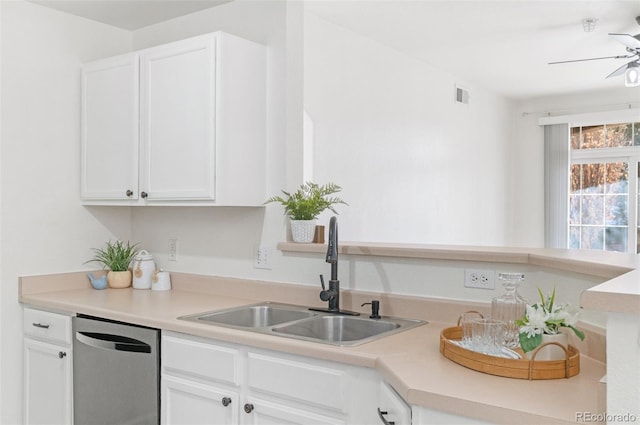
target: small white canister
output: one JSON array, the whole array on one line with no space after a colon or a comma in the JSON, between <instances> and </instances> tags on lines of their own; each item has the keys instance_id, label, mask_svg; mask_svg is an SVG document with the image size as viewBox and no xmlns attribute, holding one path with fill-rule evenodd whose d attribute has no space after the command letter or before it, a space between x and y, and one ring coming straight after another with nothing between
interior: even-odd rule
<instances>
[{"instance_id":1,"label":"small white canister","mask_svg":"<svg viewBox=\"0 0 640 425\"><path fill-rule=\"evenodd\" d=\"M164 291L171 290L171 283L170 276L169 272L159 270L155 272L152 280L152 284L151 289L155 291Z\"/></svg>"},{"instance_id":2,"label":"small white canister","mask_svg":"<svg viewBox=\"0 0 640 425\"><path fill-rule=\"evenodd\" d=\"M133 289L150 289L154 272L156 268L152 255L145 250L140 250L134 258L133 267Z\"/></svg>"}]
</instances>

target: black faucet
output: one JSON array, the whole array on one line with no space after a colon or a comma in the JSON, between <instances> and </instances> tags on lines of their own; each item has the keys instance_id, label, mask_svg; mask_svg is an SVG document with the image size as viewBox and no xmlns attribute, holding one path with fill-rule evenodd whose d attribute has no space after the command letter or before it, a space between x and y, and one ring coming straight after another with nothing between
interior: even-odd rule
<instances>
[{"instance_id":1,"label":"black faucet","mask_svg":"<svg viewBox=\"0 0 640 425\"><path fill-rule=\"evenodd\" d=\"M330 218L328 241L328 249L326 255L326 262L331 264L331 271L329 283L329 290L326 290L324 286L324 280L321 274L321 282L323 289L320 294L321 301L328 301L328 311L339 311L339 296L338 263L338 233L337 218L334 216Z\"/></svg>"},{"instance_id":2,"label":"black faucet","mask_svg":"<svg viewBox=\"0 0 640 425\"><path fill-rule=\"evenodd\" d=\"M344 310L340 310L340 283L338 279L338 234L337 217L334 216L330 218L328 241L328 249L326 255L326 262L331 264L331 271L328 291L325 286L323 275L320 275L322 290L320 293L320 300L329 302L327 309L313 308L310 310L350 315L359 315L359 313Z\"/></svg>"}]
</instances>

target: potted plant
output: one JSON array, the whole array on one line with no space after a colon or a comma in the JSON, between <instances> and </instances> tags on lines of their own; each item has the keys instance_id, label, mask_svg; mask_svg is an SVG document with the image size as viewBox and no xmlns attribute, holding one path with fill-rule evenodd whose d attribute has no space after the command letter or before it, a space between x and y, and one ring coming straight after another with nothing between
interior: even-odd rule
<instances>
[{"instance_id":1,"label":"potted plant","mask_svg":"<svg viewBox=\"0 0 640 425\"><path fill-rule=\"evenodd\" d=\"M285 213L291 220L291 225L292 235L294 242L308 243L313 241L315 230L315 221L320 213L328 209L338 215L333 205L342 204L348 205L343 200L335 196L330 196L341 191L341 187L333 183L328 183L324 185L320 185L310 182L306 182L299 187L298 190L292 193L282 190L285 197L279 196L274 196L268 199L265 204L274 202L278 202L285 207Z\"/></svg>"},{"instance_id":2,"label":"potted plant","mask_svg":"<svg viewBox=\"0 0 640 425\"><path fill-rule=\"evenodd\" d=\"M570 314L568 304L555 304L555 287L552 293L546 300L540 288L538 291L541 300L540 304L526 305L526 311L524 317L516 322L520 327L519 340L522 350L530 356L538 346L551 342L556 342L567 348L568 344L568 335L559 329L564 328L571 329L580 340L584 340L585 334L575 327L577 320L577 314ZM550 346L540 348L540 353L536 355L536 360L546 360L565 359L565 354L561 349Z\"/></svg>"},{"instance_id":3,"label":"potted plant","mask_svg":"<svg viewBox=\"0 0 640 425\"><path fill-rule=\"evenodd\" d=\"M125 288L131 286L132 280L131 272L128 267L137 253L137 244L132 244L128 241L125 243L118 241L114 242L108 241L105 248L92 248L95 254L93 258L86 262L94 262L102 264L104 269L108 269L107 278L108 286L112 288Z\"/></svg>"}]
</instances>

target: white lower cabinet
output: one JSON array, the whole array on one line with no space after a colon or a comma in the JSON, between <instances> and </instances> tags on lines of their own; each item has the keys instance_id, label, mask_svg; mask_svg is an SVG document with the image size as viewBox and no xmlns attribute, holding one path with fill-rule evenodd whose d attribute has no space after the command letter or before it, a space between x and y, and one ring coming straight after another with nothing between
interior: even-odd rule
<instances>
[{"instance_id":1,"label":"white lower cabinet","mask_svg":"<svg viewBox=\"0 0 640 425\"><path fill-rule=\"evenodd\" d=\"M494 423L459 415L436 410L421 406L412 406L412 423L415 425L490 425Z\"/></svg>"},{"instance_id":2,"label":"white lower cabinet","mask_svg":"<svg viewBox=\"0 0 640 425\"><path fill-rule=\"evenodd\" d=\"M24 424L73 424L72 400L73 396L72 385L71 317L29 308L25 308L23 313L24 349Z\"/></svg>"},{"instance_id":3,"label":"white lower cabinet","mask_svg":"<svg viewBox=\"0 0 640 425\"><path fill-rule=\"evenodd\" d=\"M411 408L395 391L389 384L382 382L380 385L380 398L378 410L379 423L382 425L394 424L395 425L411 425L412 421Z\"/></svg>"},{"instance_id":4,"label":"white lower cabinet","mask_svg":"<svg viewBox=\"0 0 640 425\"><path fill-rule=\"evenodd\" d=\"M255 425L280 425L307 424L330 425L343 425L347 423L343 420L334 418L292 407L286 404L269 402L258 398L249 397L247 403L244 407L246 415L244 423Z\"/></svg>"},{"instance_id":5,"label":"white lower cabinet","mask_svg":"<svg viewBox=\"0 0 640 425\"><path fill-rule=\"evenodd\" d=\"M263 425L268 424L334 424L376 424L380 379L375 371L371 369L278 352L219 342L172 332L163 332L162 343L162 367L161 384L162 423L168 425L222 424L231 423Z\"/></svg>"},{"instance_id":6,"label":"white lower cabinet","mask_svg":"<svg viewBox=\"0 0 640 425\"><path fill-rule=\"evenodd\" d=\"M174 377L170 375L164 375L161 382L162 402L162 424L196 424L201 423L238 424L238 410L236 405L239 399L238 393L232 390L203 384Z\"/></svg>"},{"instance_id":7,"label":"white lower cabinet","mask_svg":"<svg viewBox=\"0 0 640 425\"><path fill-rule=\"evenodd\" d=\"M379 420L374 423L381 425L443 425L447 424L452 425L489 425L489 423L476 419L432 409L422 406L409 406L405 401L389 384L382 382L380 385L380 394L378 415Z\"/></svg>"}]
</instances>

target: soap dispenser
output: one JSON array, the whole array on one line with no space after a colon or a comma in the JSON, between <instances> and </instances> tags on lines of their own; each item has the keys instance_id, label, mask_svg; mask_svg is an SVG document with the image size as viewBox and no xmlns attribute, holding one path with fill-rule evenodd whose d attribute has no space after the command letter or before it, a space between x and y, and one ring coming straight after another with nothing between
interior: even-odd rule
<instances>
[{"instance_id":1,"label":"soap dispenser","mask_svg":"<svg viewBox=\"0 0 640 425\"><path fill-rule=\"evenodd\" d=\"M381 317L379 314L379 307L380 301L378 300L371 300L373 301L361 304L361 307L367 305L371 305L372 307L372 311L370 316L368 316L372 319L380 319Z\"/></svg>"}]
</instances>

